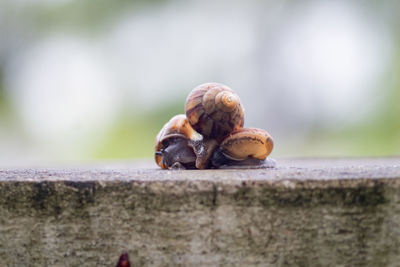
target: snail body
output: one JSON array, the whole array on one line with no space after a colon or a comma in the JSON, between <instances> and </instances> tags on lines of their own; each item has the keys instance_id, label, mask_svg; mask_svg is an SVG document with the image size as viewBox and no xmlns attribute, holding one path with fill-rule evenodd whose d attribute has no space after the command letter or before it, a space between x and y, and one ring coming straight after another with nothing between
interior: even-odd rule
<instances>
[{"instance_id":1,"label":"snail body","mask_svg":"<svg viewBox=\"0 0 400 267\"><path fill-rule=\"evenodd\" d=\"M219 141L231 132L236 129L242 128L244 123L244 110L240 102L238 95L230 88L224 85L216 83L207 83L198 86L190 93L186 101L185 109L188 120L194 129L208 139L210 138Z\"/></svg>"}]
</instances>

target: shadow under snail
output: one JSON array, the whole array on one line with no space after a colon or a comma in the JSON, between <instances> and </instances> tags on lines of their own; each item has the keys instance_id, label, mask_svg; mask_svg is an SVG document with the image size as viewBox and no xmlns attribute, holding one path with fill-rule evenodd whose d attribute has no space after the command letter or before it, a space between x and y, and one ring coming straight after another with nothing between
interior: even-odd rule
<instances>
[{"instance_id":1,"label":"shadow under snail","mask_svg":"<svg viewBox=\"0 0 400 267\"><path fill-rule=\"evenodd\" d=\"M216 83L207 83L198 86L190 93L186 101L185 114L176 115L167 122L156 137L155 152L155 161L162 169L197 169L220 168L258 168L273 167L276 162L267 158L273 148L273 140L267 131L256 128L243 128L244 122L244 110L236 93L227 86Z\"/></svg>"}]
</instances>

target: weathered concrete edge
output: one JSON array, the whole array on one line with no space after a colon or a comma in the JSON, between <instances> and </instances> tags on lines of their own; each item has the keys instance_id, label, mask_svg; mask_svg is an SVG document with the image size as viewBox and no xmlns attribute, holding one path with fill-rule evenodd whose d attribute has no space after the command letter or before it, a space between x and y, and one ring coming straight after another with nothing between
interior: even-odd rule
<instances>
[{"instance_id":1,"label":"weathered concrete edge","mask_svg":"<svg viewBox=\"0 0 400 267\"><path fill-rule=\"evenodd\" d=\"M93 205L95 201L105 195L121 200L130 198L135 195L148 208L159 210L165 210L176 209L195 199L200 199L201 204L212 207L226 204L230 205L234 203L240 206L269 206L273 205L286 206L335 205L377 205L389 202L389 192L399 190L400 186L400 178L388 179L348 179L326 180L299 180L293 179L267 180L219 181L199 180L177 181L172 180L154 181L75 181L71 180L47 181L0 181L0 204L10 207L17 205L31 206L40 211L46 210L50 212L56 210L60 201L68 199L77 206L86 205Z\"/></svg>"},{"instance_id":2,"label":"weathered concrete edge","mask_svg":"<svg viewBox=\"0 0 400 267\"><path fill-rule=\"evenodd\" d=\"M62 179L23 180L19 179L13 180L0 180L0 184L28 185L43 184L62 184L75 190L79 190L95 186L103 187L112 186L110 187L118 186L129 187L148 190L152 190L155 193L170 193L176 195L183 193L194 192L209 192L211 188L215 188L219 187L233 192L244 187L286 189L323 189L344 188L371 187L382 185L392 186L396 187L400 186L400 177L394 177L392 178L349 178L327 179L298 179L294 178L266 179L252 179L250 178L238 180L220 179L216 178L210 179L197 179L177 180L173 179L155 180L140 180L132 179L128 180L124 179L106 180L98 180ZM171 191L172 188L176 190L178 188L182 188L182 190L175 191Z\"/></svg>"},{"instance_id":3,"label":"weathered concrete edge","mask_svg":"<svg viewBox=\"0 0 400 267\"><path fill-rule=\"evenodd\" d=\"M383 266L398 262L398 220L400 197L400 178L310 179L267 179L244 177L240 179L230 179L216 176L203 179L158 179L134 180L136 178L99 180L95 176L85 180L78 177L58 175L59 178L31 180L11 179L0 181L0 210L3 222L1 252L3 265L16 266L36 262L37 266L54 265L67 262L72 266L112 266L121 252L127 250L137 266L166 266L168 262L175 265L184 264L188 266L211 265L249 266L269 262L270 266L301 265L307 266L344 265ZM198 240L200 250L189 250L193 239ZM50 232L52 239L46 238ZM286 236L289 230L292 236ZM179 172L181 176L187 172Z\"/></svg>"},{"instance_id":4,"label":"weathered concrete edge","mask_svg":"<svg viewBox=\"0 0 400 267\"><path fill-rule=\"evenodd\" d=\"M277 187L280 188L316 188L339 187L357 187L360 185L368 185L372 186L377 184L384 183L390 185L400 185L400 176L396 177L374 178L338 178L334 179L294 178L275 178L271 179L267 178L260 178L252 179L251 177L238 179L229 179L225 178L221 179L217 177L202 179L204 178L196 179L191 178L183 179L165 179L161 180L157 179L151 180L140 180L133 178L128 180L124 179L106 180L81 180L69 179L30 181L22 181L35 183L42 182L65 182L68 184L83 184L93 182L103 186L110 184L118 184L123 183L132 184L140 187L154 185L165 185L167 187L173 185L195 185L198 190L202 188L201 184L207 184L211 183L217 185L222 185L227 187L240 185L255 186ZM15 182L22 182L18 180Z\"/></svg>"}]
</instances>

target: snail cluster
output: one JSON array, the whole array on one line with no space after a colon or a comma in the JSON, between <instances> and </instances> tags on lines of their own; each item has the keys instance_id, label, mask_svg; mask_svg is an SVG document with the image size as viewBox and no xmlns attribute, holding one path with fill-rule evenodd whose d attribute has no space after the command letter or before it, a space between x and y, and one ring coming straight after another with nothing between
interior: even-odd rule
<instances>
[{"instance_id":1,"label":"snail cluster","mask_svg":"<svg viewBox=\"0 0 400 267\"><path fill-rule=\"evenodd\" d=\"M185 114L176 115L165 124L156 137L155 152L155 161L162 169L210 169L235 167L239 168L256 167L270 167L274 166L274 161L267 158L273 148L273 140L267 131L256 128L243 128L244 122L244 110L239 97L232 89L225 85L217 83L207 83L198 86L192 90L187 98L185 108Z\"/></svg>"}]
</instances>

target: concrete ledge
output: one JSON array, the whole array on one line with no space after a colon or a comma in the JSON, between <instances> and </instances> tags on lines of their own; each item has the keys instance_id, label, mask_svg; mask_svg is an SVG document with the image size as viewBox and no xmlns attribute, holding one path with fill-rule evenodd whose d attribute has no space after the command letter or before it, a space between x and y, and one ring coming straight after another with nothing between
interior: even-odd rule
<instances>
[{"instance_id":1,"label":"concrete ledge","mask_svg":"<svg viewBox=\"0 0 400 267\"><path fill-rule=\"evenodd\" d=\"M0 266L114 266L122 252L127 251L134 266L359 266L396 266L400 261L400 158L380 159L353 159L339 160L303 159L287 160L279 159L277 168L269 170L240 170L166 171L157 169L151 163L150 168L142 168L133 164L117 164L70 168L0 169Z\"/></svg>"}]
</instances>

